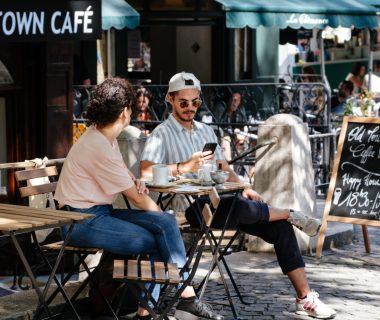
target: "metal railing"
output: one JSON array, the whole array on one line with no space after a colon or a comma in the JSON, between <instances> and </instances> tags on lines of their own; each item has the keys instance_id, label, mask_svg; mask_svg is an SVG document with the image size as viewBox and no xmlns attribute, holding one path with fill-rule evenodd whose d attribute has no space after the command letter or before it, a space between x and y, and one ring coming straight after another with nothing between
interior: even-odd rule
<instances>
[{"instance_id":1,"label":"metal railing","mask_svg":"<svg viewBox=\"0 0 380 320\"><path fill-rule=\"evenodd\" d=\"M326 184L329 180L330 166L335 149L335 133L331 128L331 104L330 89L322 83L289 83L280 82L276 83L244 83L222 84L203 84L201 96L203 103L197 112L196 120L205 122L212 126L220 139L229 135L231 142L232 158L236 157L243 152L254 146L258 125L273 115L281 113L293 114L299 116L310 128L310 140L314 167L316 174L316 185ZM167 85L143 85L152 94L149 108L153 121L147 122L132 120L132 124L141 127L147 126L151 129L167 118L171 111L171 105L165 101L167 90ZM245 108L246 121L237 123L225 123L218 116L218 110L227 108L228 101L232 93L237 91L241 93L242 104ZM85 122L85 114L92 87L75 86L74 117L74 122ZM234 144L237 134L246 138L242 150ZM240 166L253 165L254 159L250 158L245 162L239 162Z\"/></svg>"}]
</instances>

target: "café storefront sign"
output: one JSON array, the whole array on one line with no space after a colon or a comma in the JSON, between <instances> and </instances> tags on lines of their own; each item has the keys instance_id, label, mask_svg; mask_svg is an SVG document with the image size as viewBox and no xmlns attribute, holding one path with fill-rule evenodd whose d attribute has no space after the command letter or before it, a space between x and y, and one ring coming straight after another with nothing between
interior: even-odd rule
<instances>
[{"instance_id":1,"label":"caf\u00e9 storefront sign","mask_svg":"<svg viewBox=\"0 0 380 320\"><path fill-rule=\"evenodd\" d=\"M276 0L267 1L259 0L214 0L222 5L222 9L226 12L226 26L229 28L243 28L247 26L252 28L265 27L277 27L281 29L289 27L297 29L300 28L323 28L327 26L335 28L339 26L346 27L350 27L354 25L357 28L378 28L377 8L358 1L346 0L316 0L310 1Z\"/></svg>"},{"instance_id":2,"label":"caf\u00e9 storefront sign","mask_svg":"<svg viewBox=\"0 0 380 320\"><path fill-rule=\"evenodd\" d=\"M329 21L328 18L326 18L318 16L314 17L313 15L303 13L301 14L292 13L289 18L286 22L289 26L297 28L304 25L309 25L313 27L319 26L323 28L323 27L328 26Z\"/></svg>"},{"instance_id":3,"label":"caf\u00e9 storefront sign","mask_svg":"<svg viewBox=\"0 0 380 320\"><path fill-rule=\"evenodd\" d=\"M58 40L93 40L101 37L101 0L88 0L78 1L74 0L70 1L60 0L51 1L41 0L27 0L23 1L11 0L0 0L0 42L31 41Z\"/></svg>"}]
</instances>

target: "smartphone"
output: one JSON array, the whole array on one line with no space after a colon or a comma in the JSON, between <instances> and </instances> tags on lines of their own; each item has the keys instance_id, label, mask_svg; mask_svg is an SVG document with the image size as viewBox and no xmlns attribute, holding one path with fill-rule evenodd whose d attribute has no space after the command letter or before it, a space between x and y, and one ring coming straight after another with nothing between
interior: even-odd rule
<instances>
[{"instance_id":1,"label":"smartphone","mask_svg":"<svg viewBox=\"0 0 380 320\"><path fill-rule=\"evenodd\" d=\"M207 143L206 143L202 151L203 152L212 151L212 155L214 153L217 146L217 143L211 142Z\"/></svg>"}]
</instances>

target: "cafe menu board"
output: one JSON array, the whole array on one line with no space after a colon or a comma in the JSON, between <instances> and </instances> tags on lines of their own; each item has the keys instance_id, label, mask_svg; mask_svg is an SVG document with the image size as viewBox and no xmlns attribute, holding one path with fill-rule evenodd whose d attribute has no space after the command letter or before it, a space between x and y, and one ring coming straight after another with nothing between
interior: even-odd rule
<instances>
[{"instance_id":1,"label":"cafe menu board","mask_svg":"<svg viewBox=\"0 0 380 320\"><path fill-rule=\"evenodd\" d=\"M323 219L317 247L317 257L321 256L322 247L327 226L327 221L333 221L357 224L361 224L363 228L363 234L366 233L366 225L380 226L380 118L348 117L344 117L339 139L338 146L326 201Z\"/></svg>"},{"instance_id":2,"label":"cafe menu board","mask_svg":"<svg viewBox=\"0 0 380 320\"><path fill-rule=\"evenodd\" d=\"M380 226L380 119L374 118L363 118L345 117L343 122L342 129L339 140L337 153L327 199L326 208L329 204L328 220L347 222L361 224L376 225ZM349 218L342 220L339 217Z\"/></svg>"}]
</instances>

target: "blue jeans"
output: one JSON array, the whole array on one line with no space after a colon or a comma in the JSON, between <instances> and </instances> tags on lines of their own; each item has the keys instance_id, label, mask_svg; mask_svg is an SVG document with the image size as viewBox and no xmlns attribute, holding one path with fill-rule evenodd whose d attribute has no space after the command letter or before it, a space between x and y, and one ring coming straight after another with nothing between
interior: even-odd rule
<instances>
[{"instance_id":1,"label":"blue jeans","mask_svg":"<svg viewBox=\"0 0 380 320\"><path fill-rule=\"evenodd\" d=\"M82 209L70 207L70 211L95 214L94 218L89 219L82 223L75 225L70 240L71 245L86 247L95 247L104 249L112 253L123 255L138 254L149 254L151 261L163 261L177 264L179 268L183 267L186 261L186 256L184 244L174 215L166 212L149 212L140 210L118 209L113 209L112 205L98 205L90 208ZM152 295L157 301L159 291L159 286L155 286Z\"/></svg>"}]
</instances>

